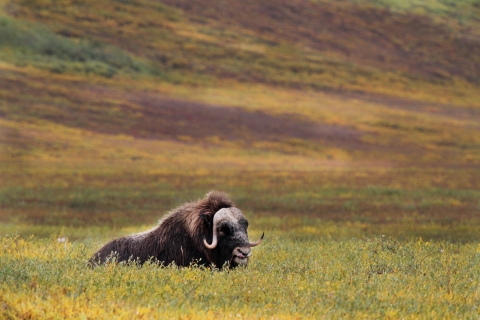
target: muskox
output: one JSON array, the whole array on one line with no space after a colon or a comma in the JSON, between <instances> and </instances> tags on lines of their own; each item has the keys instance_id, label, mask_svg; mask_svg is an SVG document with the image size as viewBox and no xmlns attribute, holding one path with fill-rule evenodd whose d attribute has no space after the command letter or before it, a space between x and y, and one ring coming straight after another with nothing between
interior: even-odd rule
<instances>
[{"instance_id":1,"label":"muskox","mask_svg":"<svg viewBox=\"0 0 480 320\"><path fill-rule=\"evenodd\" d=\"M178 266L189 266L193 263L200 265L220 268L226 265L232 268L241 265L246 265L251 254L251 248L257 246L263 240L263 236L256 242L250 242L247 235L248 222L241 211L234 204L227 195L221 192L211 191L203 199L184 204L173 210L160 220L159 225L152 230L128 236L113 240L105 245L93 255L89 262L93 266L104 263L107 261L126 262L132 261L142 264L149 260L166 265L173 263Z\"/></svg>"}]
</instances>

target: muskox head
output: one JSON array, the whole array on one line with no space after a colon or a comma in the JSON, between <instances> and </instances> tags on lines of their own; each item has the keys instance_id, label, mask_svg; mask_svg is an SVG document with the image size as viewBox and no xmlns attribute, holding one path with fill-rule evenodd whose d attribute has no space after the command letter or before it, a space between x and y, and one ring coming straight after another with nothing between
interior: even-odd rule
<instances>
[{"instance_id":1,"label":"muskox head","mask_svg":"<svg viewBox=\"0 0 480 320\"><path fill-rule=\"evenodd\" d=\"M248 222L241 211L235 207L223 208L216 212L213 218L213 223L208 215L201 216L212 231L212 240L210 245L205 238L204 243L206 248L216 251L217 263L228 262L231 267L235 267L239 265L246 265L251 254L251 248L260 244L263 239L263 234L259 241L253 242L249 241L247 232Z\"/></svg>"}]
</instances>

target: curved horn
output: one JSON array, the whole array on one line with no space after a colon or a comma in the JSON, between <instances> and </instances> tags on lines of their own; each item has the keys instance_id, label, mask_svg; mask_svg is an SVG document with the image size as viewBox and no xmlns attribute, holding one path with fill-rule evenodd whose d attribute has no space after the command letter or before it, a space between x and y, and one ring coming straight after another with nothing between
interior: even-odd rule
<instances>
[{"instance_id":1,"label":"curved horn","mask_svg":"<svg viewBox=\"0 0 480 320\"><path fill-rule=\"evenodd\" d=\"M217 240L216 229L214 225L213 233L212 244L208 244L207 240L204 237L204 245L209 249L213 249L217 246L218 242Z\"/></svg>"},{"instance_id":2,"label":"curved horn","mask_svg":"<svg viewBox=\"0 0 480 320\"><path fill-rule=\"evenodd\" d=\"M214 216L213 223L213 233L212 242L213 243L209 244L208 243L204 237L204 245L209 249L213 249L217 246L218 242L217 235L217 227L219 222L225 218L228 214L227 208L223 208L216 212Z\"/></svg>"},{"instance_id":3,"label":"curved horn","mask_svg":"<svg viewBox=\"0 0 480 320\"><path fill-rule=\"evenodd\" d=\"M264 236L264 233L262 233L262 235L260 239L258 241L254 242L249 242L250 247L254 247L259 245L263 240Z\"/></svg>"}]
</instances>

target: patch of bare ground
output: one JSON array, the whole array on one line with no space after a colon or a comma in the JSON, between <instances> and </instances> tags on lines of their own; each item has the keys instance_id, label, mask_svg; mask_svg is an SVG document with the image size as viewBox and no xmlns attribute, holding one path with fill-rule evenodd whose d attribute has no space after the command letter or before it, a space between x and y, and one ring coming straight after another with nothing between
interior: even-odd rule
<instances>
[{"instance_id":1,"label":"patch of bare ground","mask_svg":"<svg viewBox=\"0 0 480 320\"><path fill-rule=\"evenodd\" d=\"M283 141L287 139L296 139L318 141L327 145L334 145L342 148L355 149L361 149L366 144L360 140L362 132L351 127L327 124L322 124L296 119L295 114L289 115L273 116L260 111L251 112L238 108L231 108L220 106L164 97L158 94L144 94L130 93L127 100L143 107L144 119L158 119L152 122L147 121L142 124L142 128L147 131L150 136L176 137L180 135L185 135L195 138L205 138L211 136L217 136L223 139L236 141L240 140L247 141ZM163 125L159 127L157 121L161 121Z\"/></svg>"}]
</instances>

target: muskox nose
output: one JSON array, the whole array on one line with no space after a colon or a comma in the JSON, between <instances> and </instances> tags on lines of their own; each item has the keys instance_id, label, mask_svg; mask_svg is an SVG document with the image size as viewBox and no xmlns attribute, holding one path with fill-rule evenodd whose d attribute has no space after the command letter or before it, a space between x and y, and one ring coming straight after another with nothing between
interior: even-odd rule
<instances>
[{"instance_id":1,"label":"muskox nose","mask_svg":"<svg viewBox=\"0 0 480 320\"><path fill-rule=\"evenodd\" d=\"M246 257L249 257L251 254L251 248L249 247L238 247L234 249L234 255Z\"/></svg>"}]
</instances>

